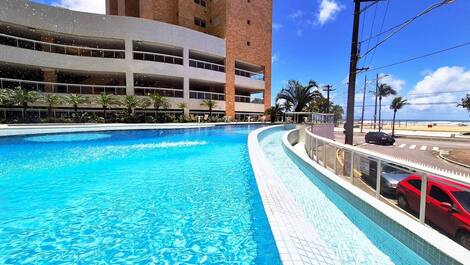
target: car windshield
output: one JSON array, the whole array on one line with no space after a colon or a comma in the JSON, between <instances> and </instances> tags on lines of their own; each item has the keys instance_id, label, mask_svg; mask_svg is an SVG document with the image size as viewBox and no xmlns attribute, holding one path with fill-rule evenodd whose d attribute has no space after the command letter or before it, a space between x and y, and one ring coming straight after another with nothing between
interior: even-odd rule
<instances>
[{"instance_id":1,"label":"car windshield","mask_svg":"<svg viewBox=\"0 0 470 265\"><path fill-rule=\"evenodd\" d=\"M452 193L465 210L470 213L470 191L454 191Z\"/></svg>"}]
</instances>

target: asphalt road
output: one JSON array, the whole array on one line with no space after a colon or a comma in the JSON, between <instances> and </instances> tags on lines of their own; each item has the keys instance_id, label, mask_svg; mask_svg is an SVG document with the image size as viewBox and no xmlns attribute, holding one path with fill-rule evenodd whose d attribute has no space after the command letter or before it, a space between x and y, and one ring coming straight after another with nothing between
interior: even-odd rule
<instances>
[{"instance_id":1,"label":"asphalt road","mask_svg":"<svg viewBox=\"0 0 470 265\"><path fill-rule=\"evenodd\" d=\"M382 153L388 155L410 160L416 162L438 167L446 170L450 170L463 173L470 174L470 169L457 165L448 162L439 158L437 154L440 150L463 149L470 149L470 142L457 142L441 140L425 139L396 138L396 143L392 146L384 146L372 144L368 144L364 142L364 134L356 133L354 137L354 144L355 144L362 148ZM335 133L335 140L339 142L344 142L344 135L341 133Z\"/></svg>"}]
</instances>

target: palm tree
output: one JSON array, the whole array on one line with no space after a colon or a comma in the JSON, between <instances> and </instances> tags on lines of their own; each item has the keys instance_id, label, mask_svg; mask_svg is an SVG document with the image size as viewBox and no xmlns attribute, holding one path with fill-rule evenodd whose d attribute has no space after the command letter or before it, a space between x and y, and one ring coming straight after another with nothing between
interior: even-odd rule
<instances>
[{"instance_id":1,"label":"palm tree","mask_svg":"<svg viewBox=\"0 0 470 265\"><path fill-rule=\"evenodd\" d=\"M383 83L381 84L380 85L378 90L379 104L379 131L381 131L381 114L382 98L387 97L391 95L396 95L397 93L390 85Z\"/></svg>"},{"instance_id":2,"label":"palm tree","mask_svg":"<svg viewBox=\"0 0 470 265\"><path fill-rule=\"evenodd\" d=\"M277 103L273 106L272 106L265 111L265 115L269 115L271 123L274 123L276 120L277 114L278 116L281 112L282 106L281 108L280 104Z\"/></svg>"},{"instance_id":3,"label":"palm tree","mask_svg":"<svg viewBox=\"0 0 470 265\"><path fill-rule=\"evenodd\" d=\"M137 98L137 97L130 95L132 96L125 96L122 103L126 108L127 110L127 114L129 115L133 115L134 108L138 106L140 102L139 101Z\"/></svg>"},{"instance_id":4,"label":"palm tree","mask_svg":"<svg viewBox=\"0 0 470 265\"><path fill-rule=\"evenodd\" d=\"M178 103L177 107L181 109L184 114L184 111L187 107L188 109L188 104L184 102L180 102L182 103Z\"/></svg>"},{"instance_id":5,"label":"palm tree","mask_svg":"<svg viewBox=\"0 0 470 265\"><path fill-rule=\"evenodd\" d=\"M212 115L212 112L213 108L217 107L217 102L211 99L204 99L202 103L199 105L208 107L209 111L209 117L213 116Z\"/></svg>"},{"instance_id":6,"label":"palm tree","mask_svg":"<svg viewBox=\"0 0 470 265\"><path fill-rule=\"evenodd\" d=\"M48 117L49 121L52 120L52 111L54 107L62 103L62 99L60 96L48 94L43 98L44 104L45 102L48 106ZM55 112L54 114L54 120L55 118Z\"/></svg>"},{"instance_id":7,"label":"palm tree","mask_svg":"<svg viewBox=\"0 0 470 265\"><path fill-rule=\"evenodd\" d=\"M156 93L152 94L148 94L148 96L153 103L154 108L155 112L155 118L157 118L160 107L165 109L169 107L170 105L170 104L167 98Z\"/></svg>"},{"instance_id":8,"label":"palm tree","mask_svg":"<svg viewBox=\"0 0 470 265\"><path fill-rule=\"evenodd\" d=\"M101 93L99 97L98 98L98 103L101 104L103 110L104 118L105 123L106 121L106 111L109 106L116 103L116 102L111 94Z\"/></svg>"},{"instance_id":9,"label":"palm tree","mask_svg":"<svg viewBox=\"0 0 470 265\"><path fill-rule=\"evenodd\" d=\"M31 91L25 90L20 87L18 87L14 92L13 96L14 100L17 105L22 106L22 116L23 120L24 120L26 116L26 112L29 103L33 103L37 101L39 98L37 93L33 91Z\"/></svg>"},{"instance_id":10,"label":"palm tree","mask_svg":"<svg viewBox=\"0 0 470 265\"><path fill-rule=\"evenodd\" d=\"M144 112L144 120L146 124L147 122L147 112L145 110L152 104L150 100L146 99L142 99L139 104L142 108Z\"/></svg>"},{"instance_id":11,"label":"palm tree","mask_svg":"<svg viewBox=\"0 0 470 265\"><path fill-rule=\"evenodd\" d=\"M460 103L456 106L466 108L469 112L470 110L470 94L467 94L466 98L462 98Z\"/></svg>"},{"instance_id":12,"label":"palm tree","mask_svg":"<svg viewBox=\"0 0 470 265\"><path fill-rule=\"evenodd\" d=\"M89 99L86 97L80 95L72 94L68 96L67 95L66 102L69 104L73 106L75 117L78 117L78 109L79 105L84 104L89 102Z\"/></svg>"},{"instance_id":13,"label":"palm tree","mask_svg":"<svg viewBox=\"0 0 470 265\"><path fill-rule=\"evenodd\" d=\"M6 120L6 107L13 103L13 94L11 90L7 89L0 89L0 107L4 108L3 113L4 113L4 117Z\"/></svg>"},{"instance_id":14,"label":"palm tree","mask_svg":"<svg viewBox=\"0 0 470 265\"><path fill-rule=\"evenodd\" d=\"M299 81L293 80L289 80L287 84L277 95L277 100L282 99L290 103L293 107L295 112L303 111L306 106L312 101L320 97L321 93L318 90L318 86L316 82L312 80L306 86L302 85Z\"/></svg>"},{"instance_id":15,"label":"palm tree","mask_svg":"<svg viewBox=\"0 0 470 265\"><path fill-rule=\"evenodd\" d=\"M288 101L284 101L281 106L281 107L283 114L283 120L286 121L286 113L290 111L291 111L292 107L293 107L292 103Z\"/></svg>"},{"instance_id":16,"label":"palm tree","mask_svg":"<svg viewBox=\"0 0 470 265\"><path fill-rule=\"evenodd\" d=\"M401 97L395 97L392 102L390 106L390 110L391 108L394 112L393 116L392 131L392 137L394 137L395 128L395 124L396 114L398 110L402 108L406 105L410 105L409 104L406 99L405 99Z\"/></svg>"},{"instance_id":17,"label":"palm tree","mask_svg":"<svg viewBox=\"0 0 470 265\"><path fill-rule=\"evenodd\" d=\"M334 117L334 122L336 126L340 120L341 120L344 113L342 106L338 105L333 105L331 108L331 113L332 113Z\"/></svg>"}]
</instances>

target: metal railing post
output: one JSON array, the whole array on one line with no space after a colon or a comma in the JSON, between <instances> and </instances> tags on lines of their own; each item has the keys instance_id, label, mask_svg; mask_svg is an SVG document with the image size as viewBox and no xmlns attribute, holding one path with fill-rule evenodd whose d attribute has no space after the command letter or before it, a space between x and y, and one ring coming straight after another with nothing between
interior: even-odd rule
<instances>
[{"instance_id":1,"label":"metal railing post","mask_svg":"<svg viewBox=\"0 0 470 265\"><path fill-rule=\"evenodd\" d=\"M315 154L315 158L317 163L319 162L318 151L318 140L319 139L315 138L315 151L314 149Z\"/></svg>"},{"instance_id":2,"label":"metal railing post","mask_svg":"<svg viewBox=\"0 0 470 265\"><path fill-rule=\"evenodd\" d=\"M323 163L325 168L328 168L327 159L327 155L326 157L327 153L327 145L329 145L325 142L323 146Z\"/></svg>"},{"instance_id":3,"label":"metal railing post","mask_svg":"<svg viewBox=\"0 0 470 265\"><path fill-rule=\"evenodd\" d=\"M376 184L376 198L379 198L381 189L381 180L382 164L382 160L379 159L377 162L377 167ZM370 163L369 166L370 168Z\"/></svg>"},{"instance_id":4,"label":"metal railing post","mask_svg":"<svg viewBox=\"0 0 470 265\"><path fill-rule=\"evenodd\" d=\"M337 174L337 158L338 150L337 146L334 146L334 173Z\"/></svg>"},{"instance_id":5,"label":"metal railing post","mask_svg":"<svg viewBox=\"0 0 470 265\"><path fill-rule=\"evenodd\" d=\"M420 222L424 224L425 223L426 205L426 200L427 182L427 175L425 174L423 174L421 184L420 204L419 213L419 218Z\"/></svg>"}]
</instances>

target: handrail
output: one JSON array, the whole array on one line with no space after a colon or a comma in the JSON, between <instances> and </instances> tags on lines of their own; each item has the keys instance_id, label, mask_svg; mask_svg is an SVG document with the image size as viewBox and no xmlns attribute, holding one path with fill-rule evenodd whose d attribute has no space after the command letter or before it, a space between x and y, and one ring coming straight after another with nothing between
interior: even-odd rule
<instances>
[{"instance_id":1,"label":"handrail","mask_svg":"<svg viewBox=\"0 0 470 265\"><path fill-rule=\"evenodd\" d=\"M189 59L189 63L190 67L194 67L204 69L212 70L221 72L225 72L225 65L210 62L201 60L193 59ZM206 65L208 65L211 67L207 68L206 69ZM198 66L202 63L202 67ZM193 64L194 63L196 64Z\"/></svg>"},{"instance_id":2,"label":"handrail","mask_svg":"<svg viewBox=\"0 0 470 265\"><path fill-rule=\"evenodd\" d=\"M0 33L0 36L11 39L16 40L16 48L26 48L19 46L19 41L29 42L33 43L33 50L38 50L35 44L47 45L53 47L59 47L64 48L64 54L69 55L89 57L105 57L104 52L114 52L114 58L122 58L120 57L116 57L116 51L124 55L126 50L122 49L116 49L98 48L83 46L68 45L42 41L15 36L2 33ZM73 49L78 51L83 50L96 51L103 52L102 56L91 56L93 55L87 56L85 55L67 54L67 48ZM53 51L50 48L49 51L40 49L40 51L63 54L57 51ZM4 44L3 45L11 46L12 45Z\"/></svg>"},{"instance_id":3,"label":"handrail","mask_svg":"<svg viewBox=\"0 0 470 265\"><path fill-rule=\"evenodd\" d=\"M143 96L153 92L164 92L160 94L163 96L168 97L182 98L184 93L183 89L166 88L154 87L148 87L136 86L135 85L134 90L137 96L138 95L140 94L137 92L143 91Z\"/></svg>"},{"instance_id":4,"label":"handrail","mask_svg":"<svg viewBox=\"0 0 470 265\"><path fill-rule=\"evenodd\" d=\"M249 96L239 95L235 95L235 102L249 103L258 104L263 104L263 98L253 98Z\"/></svg>"},{"instance_id":5,"label":"handrail","mask_svg":"<svg viewBox=\"0 0 470 265\"><path fill-rule=\"evenodd\" d=\"M419 164L415 162L382 154L374 151L361 149L361 148L343 144L337 142L314 134L310 130L308 126L305 130L305 149L308 155L312 160L316 160L319 165L319 156L323 156L323 167L328 169L326 157L326 147L323 148L323 154L318 154L318 147L326 144L332 146L336 155L338 148L349 152L350 156L350 167L349 176L352 182L354 181L354 158L358 156L361 157L365 157L371 160L377 161L377 172L382 172L381 167L386 164L390 164L410 170L410 174L416 174L422 178L419 218L420 222L425 223L426 209L427 179L430 178L434 181L438 182L440 181L432 176L436 176L461 183L465 185L470 185L470 175L465 175L447 171L438 168L423 164ZM381 184L380 178L382 174L377 174L376 187L376 197L379 197L381 190L380 186ZM336 157L333 170L336 175Z\"/></svg>"},{"instance_id":6,"label":"handrail","mask_svg":"<svg viewBox=\"0 0 470 265\"><path fill-rule=\"evenodd\" d=\"M264 80L264 74L262 73L253 72L248 70L244 70L239 68L235 68L235 75L237 75L247 77L251 79L260 80Z\"/></svg>"},{"instance_id":7,"label":"handrail","mask_svg":"<svg viewBox=\"0 0 470 265\"><path fill-rule=\"evenodd\" d=\"M197 99L209 99L222 101L225 100L225 95L224 93L210 92L202 91L190 90L190 98ZM202 97L199 96L202 95Z\"/></svg>"},{"instance_id":8,"label":"handrail","mask_svg":"<svg viewBox=\"0 0 470 265\"><path fill-rule=\"evenodd\" d=\"M73 93L69 91L69 87L79 87L79 94L88 94L90 93L82 93L82 88L91 88L92 92L91 94L95 94L94 88L101 88L105 90L108 89L113 89L115 93L113 94L118 94L117 91L119 89L126 89L126 86L104 85L90 85L84 84L64 83L50 82L40 81L24 80L18 79L4 78L0 78L0 88L4 89L9 87L5 87L5 82L12 82L22 84L22 83L29 84L34 84L37 91L43 91L43 87L41 90L38 85L48 85L53 87L53 93ZM55 86L66 86L66 92L61 92L55 91ZM77 92L72 92L75 93Z\"/></svg>"},{"instance_id":9,"label":"handrail","mask_svg":"<svg viewBox=\"0 0 470 265\"><path fill-rule=\"evenodd\" d=\"M181 56L172 55L168 54L157 53L155 52L139 51L133 51L133 53L146 54L153 55L157 55L161 56L174 58L177 59L183 59L183 57Z\"/></svg>"}]
</instances>

